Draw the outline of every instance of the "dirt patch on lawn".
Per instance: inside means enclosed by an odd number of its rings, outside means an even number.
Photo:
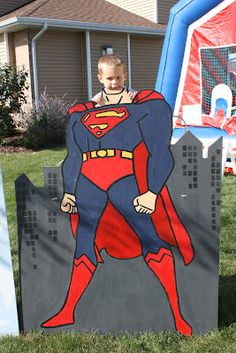
[[[32,150],[22,145],[22,135],[21,133],[17,133],[16,135],[9,137],[3,138],[0,144],[0,153],[4,154],[9,153],[29,152],[33,151]]]

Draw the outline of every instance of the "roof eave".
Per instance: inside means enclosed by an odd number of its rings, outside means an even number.
[[[0,33],[3,32],[12,31],[20,26],[37,26],[35,27],[42,26],[46,23],[48,27],[61,28],[73,29],[84,30],[105,31],[114,32],[118,32],[134,34],[153,35],[164,36],[166,30],[161,28],[156,28],[136,26],[129,26],[119,25],[100,23],[84,22],[68,20],[63,20],[43,18],[27,17],[23,17],[19,16],[0,22]]]

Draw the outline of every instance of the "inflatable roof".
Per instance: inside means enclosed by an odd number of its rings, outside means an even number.
[[[209,1],[203,0],[181,0],[171,10],[165,38],[163,48],[155,89],[163,94],[165,98],[173,110],[174,108],[178,87],[186,44],[188,29],[189,26],[203,16],[220,3],[223,1],[221,0],[213,0]]]

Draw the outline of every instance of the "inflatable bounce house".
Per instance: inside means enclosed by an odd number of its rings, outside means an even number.
[[[236,144],[236,29],[235,24],[236,0],[214,0],[210,1],[198,0],[193,1],[184,0],[178,2],[171,10],[157,79],[156,90],[162,93],[174,111],[174,129],[173,140],[177,139],[185,133],[183,127],[188,129],[203,142],[206,148],[214,141],[221,136],[223,137],[223,152],[224,160],[231,161],[232,167],[227,170],[236,174],[235,162]]]

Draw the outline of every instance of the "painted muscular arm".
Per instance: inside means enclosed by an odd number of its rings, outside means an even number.
[[[150,214],[155,211],[157,197],[162,188],[165,184],[174,164],[171,152],[169,148],[172,129],[172,113],[167,103],[163,100],[156,100],[145,103],[148,113],[144,118],[140,120],[139,124],[143,140],[147,148],[149,154],[147,166],[147,174],[148,190],[146,193],[139,195],[134,199],[133,204],[137,212]]]
[[[75,192],[77,182],[80,172],[82,161],[82,153],[80,149],[75,140],[74,133],[78,119],[77,115],[79,115],[78,113],[74,113],[69,119],[70,119],[68,123],[66,136],[67,138],[67,155],[63,163],[62,169],[64,190],[64,194],[61,203],[61,211],[69,213],[77,213],[76,201]]]

